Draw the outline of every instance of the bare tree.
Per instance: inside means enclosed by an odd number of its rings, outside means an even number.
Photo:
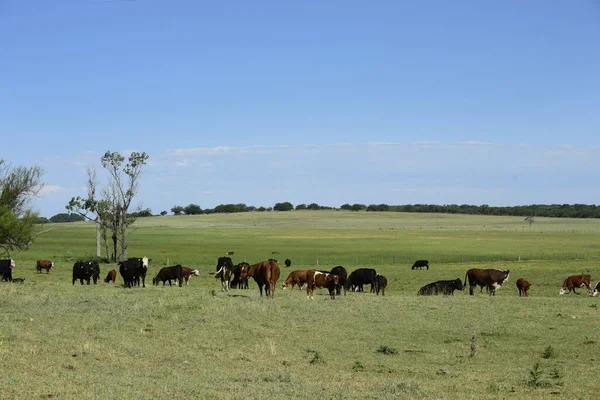
[[[121,246],[121,253],[119,259],[127,259],[127,228],[130,223],[128,213],[132,201],[137,193],[142,169],[149,157],[145,152],[132,152],[128,158],[128,162],[124,164],[125,159],[120,153],[107,151],[101,159],[102,166],[109,172],[111,179],[110,190],[110,196],[113,202],[113,209],[117,230],[113,231],[114,241],[119,241]]]
[[[99,210],[99,202],[96,197],[97,184],[96,171],[93,167],[86,168],[87,180],[87,198],[75,197],[70,200],[69,204],[65,207],[68,211],[77,213],[88,220],[95,222],[96,226],[96,256],[101,257],[101,247],[100,243],[102,220]],[[89,215],[92,213],[93,217]]]

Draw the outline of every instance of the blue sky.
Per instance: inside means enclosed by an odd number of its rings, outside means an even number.
[[[71,197],[85,194],[85,166],[95,166],[104,180],[99,161],[104,151],[146,151],[150,156],[135,203],[156,213],[176,205],[198,204],[205,208],[225,203],[271,206],[280,201],[338,206],[345,203],[409,203],[514,205],[536,203],[597,203],[600,197],[598,160],[600,155],[600,2],[590,1],[306,1],[70,0],[1,0],[0,5],[0,117],[1,157],[13,165],[41,164],[45,169],[45,188],[32,205],[46,217],[62,211]]]

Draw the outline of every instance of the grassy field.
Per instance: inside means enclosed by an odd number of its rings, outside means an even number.
[[[417,399],[596,398],[600,369],[597,358],[600,344],[599,297],[557,295],[563,279],[569,274],[590,273],[595,283],[600,277],[600,220],[539,219],[530,227],[520,218],[391,213],[320,212],[261,213],[140,219],[131,235],[130,256],[152,256],[148,281],[169,261],[199,268],[202,276],[192,278],[189,287],[154,287],[123,289],[120,284],[70,285],[73,260],[94,254],[94,227],[86,223],[48,226],[29,251],[12,255],[18,264],[13,276],[25,278],[25,284],[0,283],[0,371],[0,399],[219,399],[272,398]],[[370,265],[389,278],[386,297],[354,292],[330,301],[324,289],[310,302],[305,292],[276,289],[275,299],[260,299],[256,284],[251,280],[250,289],[221,293],[219,282],[211,277],[217,257],[234,250],[233,261],[256,261],[271,257],[293,260],[292,268],[282,267],[282,281],[292,269],[315,267],[318,256],[320,269],[342,264],[349,270]],[[460,291],[454,297],[420,297],[415,294],[422,285],[440,279],[464,278],[466,270],[474,267],[511,269],[510,279],[494,297],[478,292],[472,297]],[[58,266],[48,274],[36,274],[34,261],[39,258],[55,259]],[[521,276],[533,283],[529,298],[519,298],[514,282]],[[409,270],[415,258],[431,259],[431,270]],[[101,265],[102,276],[116,265]],[[474,335],[475,353],[470,352]]]

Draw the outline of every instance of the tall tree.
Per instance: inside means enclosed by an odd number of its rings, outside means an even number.
[[[117,217],[115,218],[118,228],[116,232],[113,231],[113,237],[115,234],[121,245],[121,253],[119,259],[123,260],[127,258],[127,228],[129,224],[129,220],[128,211],[133,199],[137,193],[142,169],[149,157],[145,152],[132,152],[130,155],[126,164],[124,164],[125,158],[120,153],[107,151],[101,158],[102,166],[108,171],[111,178],[110,188],[111,196],[113,199],[113,212]]]
[[[35,230],[35,224],[38,218],[38,214],[32,211],[29,206],[29,200],[39,192],[43,186],[39,183],[43,174],[43,169],[36,165],[29,167],[10,167],[0,158],[0,246],[6,255],[10,257],[10,252],[16,249],[23,250],[29,247],[36,235]]]

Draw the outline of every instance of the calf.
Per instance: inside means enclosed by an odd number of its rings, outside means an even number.
[[[37,272],[40,273],[42,272],[42,269],[46,270],[46,273],[49,273],[49,270],[54,266],[54,262],[53,262],[49,260],[37,260],[36,265]]]
[[[464,286],[459,278],[453,280],[442,280],[431,283],[424,286],[418,291],[417,295],[453,295],[455,290],[463,290]]]
[[[153,278],[153,284],[155,287],[158,283],[162,281],[163,285],[168,280],[170,286],[172,286],[171,281],[174,280],[178,281],[180,287],[182,287],[183,275],[183,267],[179,264],[174,266],[164,267],[159,271],[155,278]]]
[[[308,270],[298,270],[290,272],[287,278],[282,284],[282,289],[286,289],[288,285],[291,285],[292,290],[296,284],[299,290],[302,290],[302,288],[307,281],[307,276]]]
[[[413,270],[417,268],[422,269],[420,268],[426,267],[427,271],[429,268],[428,260],[416,260],[412,266],[411,269]]]
[[[7,259],[5,260],[0,260],[0,276],[3,278],[0,280],[7,281],[11,281],[13,280],[12,275],[12,269],[16,267],[15,261],[12,259]]]
[[[519,297],[528,297],[528,291],[531,285],[529,282],[522,278],[520,278],[516,280],[516,285],[518,289],[519,293]]]
[[[115,269],[113,269],[109,271],[105,279],[104,280],[105,283],[109,283],[111,280],[113,284],[114,284],[116,280],[116,274],[117,274]]]
[[[187,287],[189,284],[189,280],[191,277],[192,276],[199,276],[200,274],[198,269],[193,269],[186,267],[182,267],[182,276],[185,281]]]
[[[242,262],[234,266],[233,271],[233,278],[230,284],[230,288],[247,289],[248,289],[248,278],[243,279],[239,278],[241,277],[241,273],[242,267],[246,266],[246,267],[250,265],[246,262]]]
[[[563,283],[562,287],[559,292],[560,295],[565,294],[568,288],[569,295],[572,292],[578,295],[575,288],[579,288],[586,287],[589,295],[592,293],[591,284],[590,285],[591,279],[591,275],[573,275],[575,276],[570,276],[565,279]]]
[[[287,268],[291,267],[291,263],[292,263],[290,259],[288,257],[284,262],[286,267],[289,267]]]
[[[379,295],[380,290],[382,294],[382,295],[383,297],[385,293],[385,289],[387,286],[388,282],[385,276],[378,274],[376,276],[376,294]]]
[[[339,282],[339,276],[329,273],[324,273],[319,271],[313,270],[307,270],[307,298],[313,299],[313,293],[315,287],[325,287],[328,289],[331,300],[335,299],[335,294],[336,288]]]

